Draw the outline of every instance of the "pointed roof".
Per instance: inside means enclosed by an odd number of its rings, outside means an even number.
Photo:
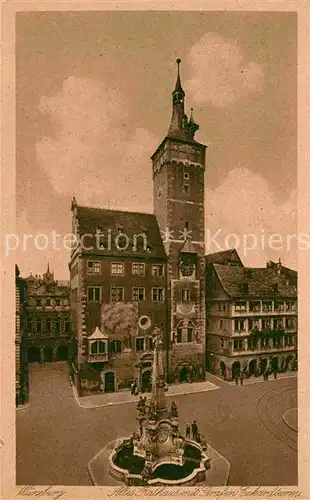
[[[104,334],[100,331],[99,327],[97,326],[94,332],[89,336],[88,335],[88,340],[99,340],[108,339],[108,335]]]
[[[241,267],[243,267],[243,265],[238,253],[234,247],[230,249],[213,253],[205,256],[205,260],[206,264],[217,264],[226,265],[228,264],[233,265],[237,265]]]
[[[197,254],[197,251],[195,250],[191,241],[191,239],[187,238],[184,243],[180,250],[180,253],[193,253]]]
[[[177,78],[175,88],[173,92],[173,93],[178,92],[183,92],[185,94],[181,84],[180,73],[180,67],[181,59],[178,58],[176,61],[178,66],[177,73]]]

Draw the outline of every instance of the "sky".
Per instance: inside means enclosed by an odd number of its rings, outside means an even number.
[[[22,12],[17,14],[16,31],[16,114],[17,234],[20,242],[16,257],[22,276],[45,273],[48,260],[56,279],[69,279],[69,252],[61,243],[63,236],[71,232],[71,200],[74,195],[78,204],[152,213],[153,209],[152,167],[150,157],[167,133],[172,111],[171,93],[176,79],[176,59],[181,58],[181,76],[187,111],[193,106],[195,120],[201,126],[195,138],[208,146],[205,181],[206,253],[235,246],[247,266],[265,266],[267,260],[281,258],[283,264],[297,268],[297,253],[293,238],[287,245],[287,235],[296,233],[297,135],[296,115],[297,105],[297,19],[294,13],[272,12],[170,12],[164,11],[86,12]],[[282,241],[270,245],[269,236],[280,233]],[[254,247],[254,238],[258,241],[254,249],[246,251],[243,241]],[[57,244],[52,242],[52,232],[59,234]],[[34,236],[25,240],[25,234]]]

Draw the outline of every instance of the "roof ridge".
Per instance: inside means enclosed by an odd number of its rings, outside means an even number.
[[[155,214],[150,212],[145,212],[133,211],[122,209],[123,210],[117,209],[113,209],[102,207],[86,205],[77,205],[77,209],[82,208],[97,210],[109,212],[115,212],[133,214],[146,215],[150,215],[155,217]]]

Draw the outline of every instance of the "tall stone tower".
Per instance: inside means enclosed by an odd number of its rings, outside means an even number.
[[[167,135],[152,156],[153,167],[154,211],[158,221],[168,257],[168,298],[167,296],[170,337],[167,361],[168,380],[178,382],[204,379],[205,373],[205,266],[204,201],[205,146],[194,139],[195,133],[199,127],[194,120],[192,110],[189,121],[185,113],[184,105],[185,93],[182,89],[179,68],[181,62],[178,58],[177,80],[172,96],[172,120]]]

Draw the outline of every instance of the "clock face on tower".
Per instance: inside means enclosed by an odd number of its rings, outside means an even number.
[[[183,276],[187,277],[192,276],[192,275],[194,272],[194,264],[191,262],[185,259],[183,259],[180,264],[180,269]]]

